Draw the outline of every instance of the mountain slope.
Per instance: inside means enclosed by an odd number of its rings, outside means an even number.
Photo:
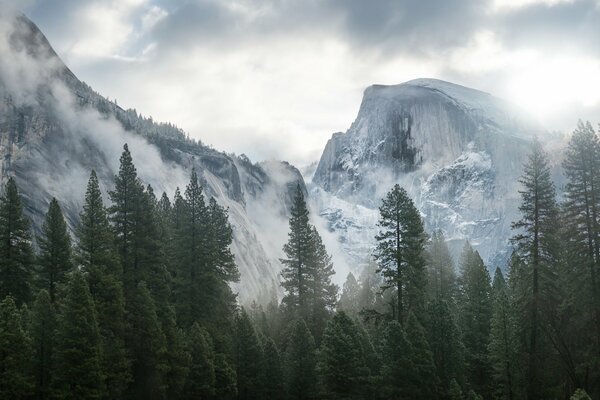
[[[326,145],[312,180],[314,186],[312,190],[321,213],[329,222],[330,229],[337,231],[344,248],[353,253],[349,262],[356,264],[364,263],[372,246],[372,239],[365,244],[360,221],[376,221],[379,201],[394,183],[399,183],[409,191],[423,215],[428,229],[443,229],[457,254],[465,239],[469,239],[491,265],[505,263],[511,222],[516,219],[519,199],[517,182],[533,135],[543,132],[542,128],[522,116],[520,112],[505,102],[486,93],[435,79],[418,79],[394,86],[375,85],[366,89],[357,118],[346,133],[335,133]]]
[[[3,182],[10,176],[15,176],[24,197],[26,210],[33,222],[35,231],[39,229],[50,199],[55,196],[61,203],[70,226],[75,226],[82,203],[87,180],[92,168],[97,171],[104,193],[111,189],[123,144],[128,143],[141,179],[152,186],[159,196],[164,190],[171,198],[177,186],[184,190],[192,167],[198,170],[206,192],[228,208],[234,231],[233,251],[241,273],[241,281],[237,287],[242,301],[268,295],[277,286],[280,250],[286,235],[273,236],[272,227],[287,226],[285,222],[292,189],[298,181],[303,182],[300,173],[289,164],[277,162],[253,164],[244,156],[227,155],[188,138],[181,130],[170,124],[160,124],[141,116],[134,110],[125,110],[96,93],[80,80],[63,64],[39,29],[24,16],[13,16],[8,19],[6,15],[0,19],[0,52],[3,56],[0,62],[0,177]],[[268,212],[262,212],[264,204],[269,204]]]

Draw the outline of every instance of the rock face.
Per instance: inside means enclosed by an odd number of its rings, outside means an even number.
[[[22,193],[26,209],[33,223],[34,229],[38,232],[51,197],[56,197],[60,202],[70,226],[75,227],[82,204],[87,180],[92,169],[96,170],[105,193],[113,188],[113,177],[118,172],[119,158],[124,143],[128,143],[141,179],[151,185],[159,196],[164,190],[171,198],[177,186],[184,190],[192,167],[198,170],[207,194],[228,208],[234,231],[233,251],[241,273],[241,280],[237,287],[242,302],[268,295],[278,281],[280,248],[286,238],[285,234],[272,237],[273,231],[287,226],[287,214],[295,185],[304,183],[298,170],[286,163],[276,162],[253,164],[244,156],[227,155],[187,138],[181,130],[170,124],[160,124],[141,116],[134,110],[125,110],[104,98],[78,79],[60,60],[44,36],[32,22],[22,16],[8,18],[0,17],[0,163],[0,179],[3,183],[10,175],[15,177]],[[267,209],[260,204],[270,204]]]
[[[504,264],[507,256],[511,222],[516,219],[519,200],[517,181],[528,153],[530,139],[542,129],[522,116],[508,104],[486,93],[435,79],[419,79],[391,86],[374,85],[366,89],[357,118],[346,133],[335,133],[327,143],[312,180],[315,203],[350,256],[348,262],[355,265],[365,262],[373,245],[374,228],[368,227],[373,235],[365,240],[361,223],[377,221],[379,201],[395,183],[400,183],[411,195],[422,213],[428,230],[443,229],[456,254],[467,237],[491,266]]]

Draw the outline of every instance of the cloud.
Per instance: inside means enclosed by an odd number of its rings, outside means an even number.
[[[543,60],[549,57],[586,59],[589,66],[600,58],[600,34],[600,10],[597,0],[421,0],[383,0],[372,2],[357,0],[155,0],[99,1],[55,0],[51,2],[39,1],[26,9],[76,74],[102,93],[159,120],[175,122],[192,135],[223,150],[247,154],[253,159],[283,158],[303,165],[317,158],[332,132],[347,129],[356,114],[364,88],[374,83],[392,84],[419,77],[434,77],[449,80],[503,96],[513,96],[513,87],[543,65]],[[568,129],[578,118],[572,114],[585,114],[599,108],[598,104],[576,100],[562,112],[553,114],[559,126]]]

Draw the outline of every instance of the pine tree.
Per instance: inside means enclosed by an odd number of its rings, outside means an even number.
[[[333,318],[328,324],[323,336],[321,347],[319,353],[318,371],[321,382],[321,392],[324,398],[339,399],[352,399],[361,397],[365,394],[370,370],[367,368],[365,354],[357,327],[354,323],[342,310],[335,314]]]
[[[303,318],[308,325],[315,340],[319,342],[327,321],[337,302],[337,286],[331,283],[331,277],[334,273],[331,257],[328,253],[316,228],[309,223],[308,211],[301,186],[298,183],[289,221],[290,227],[288,241],[283,248],[287,258],[280,260],[284,266],[282,273],[283,280],[282,285],[286,292],[282,301],[289,320],[297,315]]]
[[[263,376],[264,388],[264,398],[270,400],[281,400],[284,395],[284,379],[283,368],[280,353],[275,343],[271,338],[267,337],[264,341],[263,346],[263,357],[264,363],[263,368],[264,378]]]
[[[314,340],[304,320],[298,318],[289,325],[289,334],[285,357],[285,376],[287,392],[289,397],[300,400],[316,399],[317,381],[315,344]]]
[[[424,245],[426,238],[421,217],[413,202],[403,188],[396,184],[383,200],[379,210],[380,214],[379,224],[380,232],[377,236],[376,257],[379,267],[378,271],[382,274],[385,280],[384,289],[395,288],[397,305],[395,312],[395,317],[402,325],[407,314],[411,311],[421,316],[424,306],[424,293],[426,280],[425,273]]]
[[[107,213],[102,200],[102,195],[96,173],[92,170],[87,187],[83,209],[80,215],[80,222],[76,231],[75,260],[84,272],[96,310],[97,321],[101,338],[102,357],[101,362],[102,371],[105,378],[107,396],[112,399],[118,399],[122,398],[131,379],[131,365],[125,344],[125,337],[127,330],[125,318],[125,304],[121,279],[121,270],[114,245],[114,238],[109,223]]]
[[[38,242],[40,249],[40,254],[38,260],[39,267],[38,275],[41,287],[48,290],[52,303],[56,298],[57,286],[63,284],[66,278],[66,275],[73,267],[71,259],[71,241],[63,215],[57,200],[53,198],[50,203],[46,218],[42,228],[42,235],[38,237]]]
[[[82,212],[80,214],[80,220],[76,230],[75,261],[86,274],[92,297],[96,297],[97,287],[105,275],[112,275],[116,280],[121,280],[121,271],[114,245],[114,237],[108,220],[107,211],[103,203],[102,196],[96,172],[92,170],[88,183]]]
[[[137,399],[159,399],[163,397],[166,389],[165,374],[168,368],[166,364],[166,340],[160,324],[155,305],[150,293],[144,282],[140,282],[132,296],[131,303],[128,307],[129,313],[130,337],[135,338],[128,344],[133,356],[133,383],[129,386],[128,398]]]
[[[286,258],[281,260],[283,267],[281,274],[283,279],[282,285],[286,293],[282,301],[290,316],[297,314],[305,320],[309,320],[309,313],[308,294],[310,289],[309,270],[309,262],[311,258],[311,243],[312,231],[309,221],[309,214],[300,184],[297,184],[289,222],[290,230],[288,234],[288,241],[283,248]]]
[[[230,362],[228,362],[225,355],[221,353],[217,353],[215,356],[215,388],[216,398],[219,399],[229,400],[237,398],[237,380],[235,371],[232,367]]]
[[[21,324],[21,315],[12,297],[8,296],[0,303],[0,398],[5,399],[23,399],[30,394],[33,388],[33,380],[30,374],[30,361],[32,356],[31,341]]]
[[[252,399],[261,397],[260,385],[262,362],[262,350],[254,327],[246,311],[242,308],[241,312],[236,319],[235,345],[236,364],[237,390],[239,399]]]
[[[0,199],[0,299],[4,299],[8,294],[12,296],[18,305],[28,302],[31,296],[31,284],[33,264],[33,253],[31,245],[31,237],[29,231],[29,222],[23,214],[23,208],[15,180],[11,176],[7,182],[3,195]]]
[[[398,321],[392,320],[387,326],[384,335],[384,340],[382,348],[382,394],[387,398],[412,398],[419,389],[414,387],[413,380],[414,367],[412,359],[413,350],[410,342],[408,341],[404,330]]]
[[[430,244],[428,248],[428,280],[429,298],[446,301],[450,307],[454,308],[456,302],[457,290],[456,274],[453,260],[447,245],[444,234],[441,230],[435,230],[432,235]]]
[[[462,390],[460,386],[455,379],[452,379],[449,386],[448,395],[448,400],[464,400],[464,398]]]
[[[126,294],[135,287],[136,277],[134,273],[138,266],[134,256],[135,237],[136,231],[135,220],[140,196],[142,195],[143,189],[142,185],[137,176],[137,172],[133,163],[127,144],[125,144],[123,152],[120,159],[120,166],[119,173],[115,178],[115,190],[108,193],[113,204],[110,208],[110,218],[115,235],[115,241],[123,270]]]
[[[189,399],[210,399],[215,393],[215,383],[216,385],[214,358],[215,358],[214,351],[212,347],[212,340],[207,332],[196,323],[191,328],[188,337],[188,346],[191,357],[191,365],[184,393],[184,398]]]
[[[360,294],[360,286],[353,273],[349,272],[347,276],[346,280],[343,286],[342,292],[339,300],[337,310],[343,311],[351,315],[357,315],[360,310],[359,306]]]
[[[483,393],[487,393],[489,387],[490,373],[487,344],[489,340],[490,322],[492,314],[491,285],[489,274],[479,254],[466,242],[461,256],[460,295],[460,324],[462,332],[462,341],[465,347],[467,370],[469,381],[476,391]]]
[[[448,393],[452,389],[451,382],[464,382],[465,372],[464,348],[461,338],[461,334],[457,324],[455,314],[446,301],[441,299],[430,302],[428,306],[427,331],[429,341],[437,373],[440,380],[440,394]]]
[[[204,313],[209,311],[204,307],[208,306],[200,296],[204,293],[208,292],[204,286],[207,282],[202,279],[207,275],[208,267],[208,240],[209,218],[202,187],[199,183],[196,171],[192,170],[190,181],[185,192],[185,201],[181,210],[176,210],[185,214],[180,224],[176,229],[177,251],[176,260],[177,268],[175,286],[175,297],[177,301],[177,316],[179,320],[179,324],[185,328],[189,327],[195,322],[208,323]],[[180,206],[177,197],[175,201],[176,207]]]
[[[308,278],[310,283],[309,300],[311,307],[309,327],[315,338],[316,343],[320,343],[320,340],[326,325],[337,303],[338,286],[331,282],[331,278],[335,273],[331,259],[316,228],[312,225],[311,232],[311,260],[308,265]]]
[[[436,374],[436,368],[433,359],[432,353],[423,327],[413,313],[409,313],[406,324],[405,330],[407,340],[410,342],[412,351],[411,354],[413,381],[415,388],[421,388],[413,393],[414,399],[436,399],[437,397],[439,380]]]
[[[501,400],[511,400],[515,398],[516,375],[515,370],[517,366],[517,353],[515,348],[517,343],[515,321],[511,306],[511,301],[508,288],[501,271],[498,267],[494,276],[492,293],[493,305],[493,312],[491,322],[490,336],[488,348],[491,367],[492,367],[492,381],[495,389],[494,394],[495,398]]]
[[[74,272],[67,283],[58,319],[55,351],[56,359],[56,367],[53,379],[53,396],[68,399],[99,399],[103,397],[105,390],[101,367],[101,343],[93,304],[86,281],[80,272]]]
[[[579,274],[585,279],[573,278],[577,280],[575,297],[583,296],[587,304],[581,304],[579,309],[591,307],[593,312],[588,314],[579,316],[580,320],[591,320],[594,326],[590,340],[593,340],[596,364],[600,353],[600,284],[599,280],[600,264],[600,141],[590,122],[584,124],[580,119],[567,148],[563,166],[568,181],[565,188],[565,195],[564,220],[569,230],[568,235],[563,235],[570,248],[570,252],[568,261],[571,265],[568,271],[572,274]],[[579,264],[585,266],[579,271],[574,265]],[[593,368],[597,370],[597,364]]]
[[[54,371],[53,361],[53,352],[55,339],[56,323],[55,307],[53,306],[48,292],[43,289],[38,294],[34,303],[32,311],[32,320],[30,329],[34,353],[35,397],[41,400],[49,399],[51,395],[51,386],[52,375]]]
[[[520,181],[522,185],[520,210],[522,219],[512,224],[517,233],[512,239],[520,258],[526,267],[528,293],[522,297],[525,302],[521,305],[525,312],[521,325],[527,330],[528,342],[527,350],[528,356],[527,377],[528,399],[533,400],[545,397],[544,391],[549,387],[542,382],[542,366],[548,353],[542,349],[542,319],[541,310],[542,304],[554,304],[555,266],[559,244],[557,237],[558,210],[555,198],[555,191],[550,172],[547,156],[539,142],[535,140],[528,160],[524,167],[524,172]]]

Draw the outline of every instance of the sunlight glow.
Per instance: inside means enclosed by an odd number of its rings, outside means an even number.
[[[600,102],[600,62],[589,58],[565,57],[558,56],[550,59],[539,57],[528,61],[527,65],[515,71],[512,78],[509,82],[508,92],[512,100],[527,111],[531,113],[539,119],[547,118],[569,106],[575,104],[589,107]]]

